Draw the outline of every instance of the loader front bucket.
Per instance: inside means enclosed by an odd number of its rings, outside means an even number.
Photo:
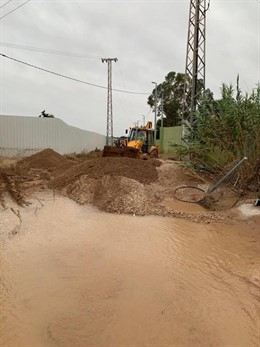
[[[103,150],[102,157],[121,157],[136,158],[140,158],[140,155],[139,150],[131,147],[126,147],[122,148],[111,146],[105,146]]]
[[[123,155],[123,153],[124,149],[122,148],[111,146],[104,146],[103,153],[102,152],[102,157],[122,157]]]
[[[123,155],[124,157],[133,158],[139,159],[140,157],[140,153],[138,149],[131,147],[125,147],[124,150]]]

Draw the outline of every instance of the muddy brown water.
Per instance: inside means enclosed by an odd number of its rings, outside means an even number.
[[[242,222],[228,224],[198,224],[178,219],[158,217],[140,217],[108,214],[100,212],[90,206],[80,206],[68,199],[44,194],[29,207],[20,210],[22,221],[9,209],[0,211],[1,249],[1,347],[45,347],[162,346],[190,347],[195,346],[259,346],[259,300],[260,296],[259,265],[259,231],[255,223]]]

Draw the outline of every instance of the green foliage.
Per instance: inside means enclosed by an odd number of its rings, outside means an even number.
[[[211,162],[222,166],[245,156],[249,159],[244,170],[244,176],[250,176],[254,171],[257,164],[260,160],[260,84],[249,94],[242,95],[239,85],[239,77],[235,88],[231,85],[222,84],[221,91],[221,99],[215,100],[209,95],[205,95],[200,107],[196,115],[196,124],[192,131],[193,144],[204,150],[202,158],[207,163]]]
[[[173,72],[169,72],[165,78],[165,81],[160,84],[158,84],[157,88],[158,112],[158,116],[162,115],[161,114],[161,101],[163,96],[163,112],[166,117],[164,120],[164,126],[167,127],[179,125],[181,121],[182,102],[184,89],[185,74]],[[153,108],[155,105],[155,88],[152,93],[148,98],[147,104]]]

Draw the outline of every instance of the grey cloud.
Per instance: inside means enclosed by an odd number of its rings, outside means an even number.
[[[14,57],[70,76],[106,86],[107,80],[107,65],[101,63],[100,57],[116,57],[120,60],[113,67],[113,87],[143,92],[151,92],[153,88],[151,81],[162,82],[166,74],[172,70],[183,72],[185,62],[189,1],[158,2],[104,1],[32,1],[1,21],[1,40],[6,42],[73,52],[84,52],[92,56],[87,59],[53,55],[1,47],[1,51]],[[1,114],[25,114],[33,116],[45,108],[48,112],[53,113],[72,125],[102,133],[106,132],[106,90],[86,86],[38,71],[1,58]],[[237,72],[241,74],[241,84],[244,89],[254,88],[259,79],[259,35],[258,30],[259,6],[252,2],[222,2],[212,1],[207,20],[207,83],[217,96],[222,82],[235,81]],[[114,127],[115,135],[121,135],[126,127],[149,113],[146,95],[140,96],[122,94],[113,92]],[[149,118],[153,121],[153,116],[150,112]]]

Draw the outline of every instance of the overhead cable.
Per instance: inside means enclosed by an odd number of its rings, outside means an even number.
[[[50,49],[37,47],[30,46],[17,44],[2,42],[0,42],[0,45],[6,47],[11,48],[20,49],[38,52],[50,54],[61,55],[69,56],[73,57],[86,58],[95,58],[100,59],[100,56],[96,56],[84,53],[67,51],[57,50]]]
[[[21,7],[25,5],[30,1],[32,0],[28,0],[26,1],[12,10],[7,13],[1,17],[0,16],[0,20],[4,18],[15,11]]]
[[[0,10],[2,8],[12,1],[13,0],[10,0],[8,1],[1,6],[0,5]]]
[[[63,78],[67,79],[84,84],[95,87],[105,89],[107,89],[107,87],[92,83],[81,80],[71,77],[43,68],[39,67],[11,57],[4,54],[0,53],[0,56],[14,61],[33,68],[52,74]],[[151,93],[137,92],[130,91],[118,89],[111,89],[116,92],[120,92],[129,94],[140,95],[148,95]]]

